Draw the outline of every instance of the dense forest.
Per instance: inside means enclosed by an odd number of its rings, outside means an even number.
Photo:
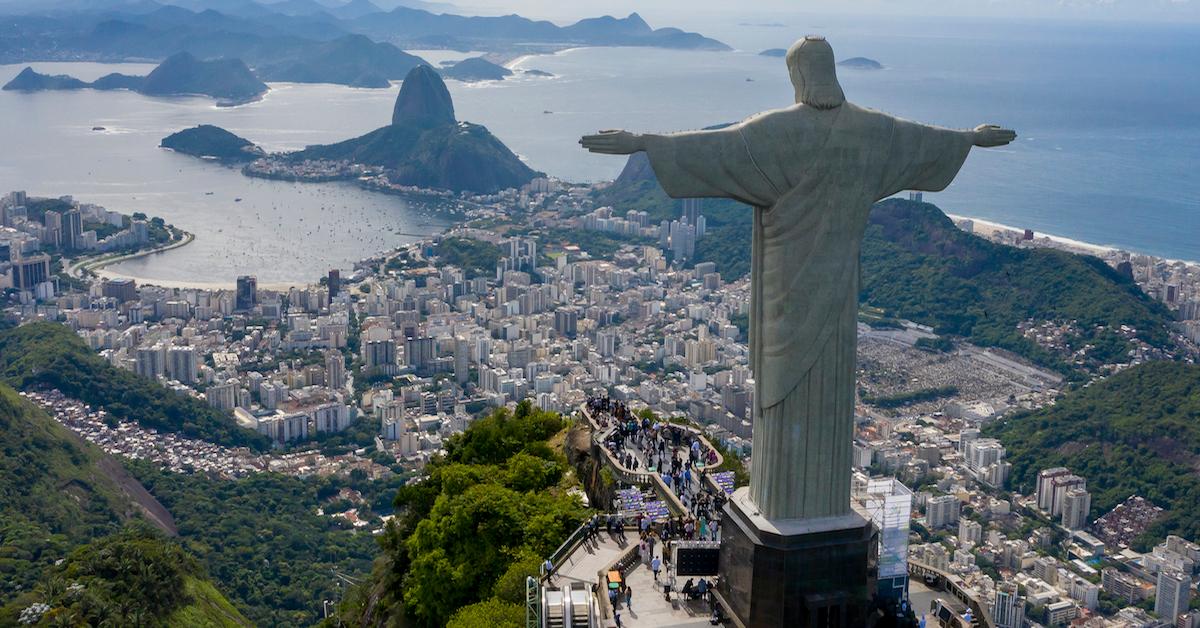
[[[310,625],[320,620],[322,600],[339,600],[343,584],[336,572],[356,579],[368,572],[379,548],[369,531],[356,531],[343,521],[315,513],[342,486],[357,486],[366,492],[371,481],[352,483],[330,478],[299,479],[275,474],[260,474],[234,481],[163,472],[145,462],[130,465],[137,478],[174,516],[182,544],[204,566],[232,602],[258,626]],[[397,484],[379,488],[392,495]]]
[[[1166,308],[1143,293],[1132,280],[1118,273],[1098,258],[1045,249],[1022,249],[996,244],[960,230],[936,206],[890,198],[873,207],[862,247],[861,302],[884,310],[890,318],[902,318],[932,326],[938,333],[963,337],[978,345],[1006,349],[1068,375],[1079,367],[1090,368],[1105,362],[1121,362],[1130,345],[1111,330],[1125,324],[1136,329],[1138,337],[1155,347],[1170,348],[1168,325],[1174,318]],[[750,271],[751,208],[726,199],[703,199],[702,211],[707,223],[707,233],[697,241],[696,260],[714,262],[726,281],[743,277]],[[652,223],[681,216],[681,201],[669,198],[647,170],[621,179],[596,195],[596,204],[615,206],[620,214],[633,209],[649,212]],[[1027,319],[1038,321],[1077,321],[1080,332],[1072,346],[1091,347],[1084,364],[1072,364],[1021,335],[1016,326]]]
[[[115,532],[132,516],[130,503],[117,485],[98,468],[102,453],[81,443],[39,408],[22,398],[10,387],[0,383],[0,599],[6,599],[19,590],[29,588],[40,579],[42,571],[64,557],[74,547],[87,539]]]
[[[0,609],[0,623],[45,626],[139,626],[149,628],[188,626],[211,628],[237,628],[252,626],[207,580],[200,564],[176,544],[143,527],[135,526],[127,530],[81,546],[49,570],[37,587],[20,595]]]
[[[1086,478],[1093,496],[1091,519],[1097,518],[1134,493],[1168,509],[1164,516],[1149,532],[1142,546],[1171,532],[1193,540],[1200,538],[1200,478],[1195,470],[1200,467],[1200,366],[1171,362],[1154,362],[1135,366],[1109,378],[1066,394],[1056,404],[1035,412],[1017,415],[990,426],[988,434],[1001,439],[1008,451],[1014,487],[1023,492],[1032,492],[1039,470],[1061,465]]]
[[[536,410],[526,399],[512,413],[500,408],[448,441],[446,455],[430,463],[426,480],[401,488],[395,499],[398,516],[380,539],[384,554],[376,563],[370,581],[348,592],[341,606],[339,621],[349,625],[393,625],[403,616],[417,626],[520,628],[523,619],[524,583],[526,576],[535,575],[542,558],[550,554],[588,515],[577,498],[566,492],[573,482],[566,460],[548,441],[564,430],[567,423],[557,414]]]
[[[67,395],[103,409],[118,418],[135,421],[144,426],[164,431],[170,431],[228,446],[247,446],[257,450],[266,450],[270,444],[264,436],[237,426],[232,416],[213,409],[197,399],[171,391],[158,383],[113,366],[93,351],[70,328],[56,323],[37,322],[0,332],[0,378],[17,389],[42,387],[59,389]]]

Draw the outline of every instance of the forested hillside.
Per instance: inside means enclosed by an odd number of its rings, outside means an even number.
[[[1004,348],[1046,366],[1068,374],[1079,368],[1090,369],[1102,363],[1121,362],[1131,345],[1112,331],[1124,324],[1137,330],[1136,336],[1155,348],[1172,348],[1167,327],[1174,317],[1166,308],[1143,293],[1133,281],[1121,275],[1097,258],[1046,249],[1029,250],[996,244],[960,230],[934,205],[889,198],[873,207],[862,247],[861,302],[885,310],[889,315],[933,326],[938,333],[958,335],[978,345]],[[725,199],[704,199],[702,209],[709,229],[697,243],[696,260],[714,262],[726,280],[744,277],[750,269],[752,209]],[[632,158],[621,178],[596,196],[597,205],[612,205],[620,215],[631,209],[649,212],[652,223],[681,216],[681,201],[667,197],[646,165]],[[1016,325],[1026,320],[1062,322],[1077,321],[1080,332],[1074,345],[1089,348],[1077,365],[1023,337]]]
[[[1192,539],[1200,539],[1200,422],[1200,366],[1173,362],[1154,362],[1136,366],[1093,385],[1070,392],[1053,405],[1036,412],[1017,415],[993,425],[988,431],[1007,446],[1014,487],[1023,492],[1032,492],[1039,470],[1063,465],[1086,479],[1093,496],[1091,519],[1095,519],[1134,493],[1168,510],[1146,537],[1159,539],[1171,532]]]
[[[383,555],[376,563],[371,580],[348,593],[339,612],[345,626],[392,626],[406,617],[415,626],[476,626],[469,621],[487,616],[495,628],[519,628],[524,617],[524,577],[536,574],[541,558],[548,555],[585,519],[587,512],[567,490],[573,483],[565,457],[546,442],[567,426],[558,414],[538,411],[526,399],[512,413],[500,408],[448,442],[446,456],[431,463],[427,480],[402,488],[395,498],[399,516],[382,537]]]
[[[158,383],[113,366],[92,350],[68,327],[56,323],[36,322],[0,332],[0,378],[17,389],[40,387],[57,388],[67,395],[103,409],[121,419],[133,420],[146,427],[175,432],[229,446],[246,446],[264,451],[269,443],[264,436],[237,426],[232,416],[213,409],[197,399],[176,393]]]
[[[369,530],[355,530],[345,520],[318,515],[316,511],[342,486],[355,486],[367,495],[369,480],[356,483],[330,478],[297,478],[265,473],[238,480],[209,479],[203,476],[168,473],[145,463],[130,463],[135,476],[174,514],[183,547],[193,554],[233,603],[258,626],[307,626],[321,619],[322,600],[339,600],[344,583],[334,573],[358,579],[368,572],[379,549]],[[388,494],[394,494],[395,485],[386,485]]]
[[[1131,279],[1121,275],[1098,258],[1047,249],[1023,249],[997,244],[959,230],[936,206],[892,198],[874,206],[862,250],[862,301],[935,328],[940,333],[962,336],[979,345],[1004,348],[1066,373],[1076,366],[1091,368],[1103,363],[1123,362],[1130,345],[1115,332],[1123,325],[1137,329],[1136,337],[1155,347],[1170,347],[1168,326],[1174,317],[1163,305],[1147,296]],[[1074,347],[1092,346],[1082,364],[1064,363],[1064,356],[1046,350],[1019,334],[1016,325],[1028,319],[1036,321],[1076,322],[1080,331]]]
[[[99,469],[99,462],[103,454],[81,443],[33,404],[23,399],[10,387],[0,383],[0,599],[5,599],[37,582],[43,570],[65,556],[72,548],[88,539],[117,531],[122,524],[134,516],[134,507],[116,484]]]
[[[136,483],[118,463],[90,444],[82,442],[7,385],[0,383],[0,625],[16,625],[23,617],[40,625],[244,626],[249,624],[208,581],[195,559],[139,518],[140,510],[128,492]]]
[[[70,626],[137,626],[149,628],[184,626],[199,628],[235,628],[252,626],[205,578],[202,566],[176,544],[144,528],[137,527],[81,546],[47,572],[36,587],[17,596],[0,608],[0,625]]]

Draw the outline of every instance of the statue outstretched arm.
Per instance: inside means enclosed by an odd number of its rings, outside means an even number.
[[[581,138],[580,145],[593,153],[627,155],[644,151],[664,191],[673,198],[731,198],[752,206],[763,207],[773,205],[779,194],[755,164],[737,125],[723,128],[665,134],[637,134],[619,130],[607,130]]]
[[[622,130],[604,130],[596,134],[584,136],[579,142],[584,148],[593,153],[621,155],[627,155],[646,150],[646,136]]]
[[[971,131],[973,145],[977,147],[989,148],[992,147],[1004,146],[1014,141],[1018,134],[1013,130],[1003,128],[997,125],[987,124],[983,124],[978,126]]]

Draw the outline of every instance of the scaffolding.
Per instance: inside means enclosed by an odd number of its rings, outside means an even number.
[[[913,496],[912,492],[900,481],[891,477],[871,478],[856,472],[854,480],[854,497],[869,515],[880,532],[878,576],[878,593],[881,598],[906,600],[908,595],[908,546]]]

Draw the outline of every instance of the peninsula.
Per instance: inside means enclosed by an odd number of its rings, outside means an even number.
[[[483,57],[467,58],[443,69],[439,72],[446,78],[467,82],[473,82],[493,80],[502,80],[513,75],[513,71],[501,65],[494,63]]]
[[[334,144],[312,146],[297,152],[274,155],[252,162],[243,170],[248,176],[311,181],[342,179],[359,179],[372,188],[384,191],[409,191],[413,188],[447,190],[454,192],[491,193],[523,185],[539,175],[525,164],[483,126],[456,120],[452,99],[442,78],[429,65],[419,65],[405,77],[395,105],[391,123],[362,136]]]
[[[65,75],[51,76],[38,73],[28,66],[17,76],[2,89],[21,91],[68,90],[88,88],[100,90],[126,89],[150,96],[204,95],[216,99],[218,106],[234,106],[257,100],[269,89],[266,84],[259,80],[241,60],[233,59],[201,60],[186,52],[181,52],[169,57],[145,77],[113,73],[89,83]]]

